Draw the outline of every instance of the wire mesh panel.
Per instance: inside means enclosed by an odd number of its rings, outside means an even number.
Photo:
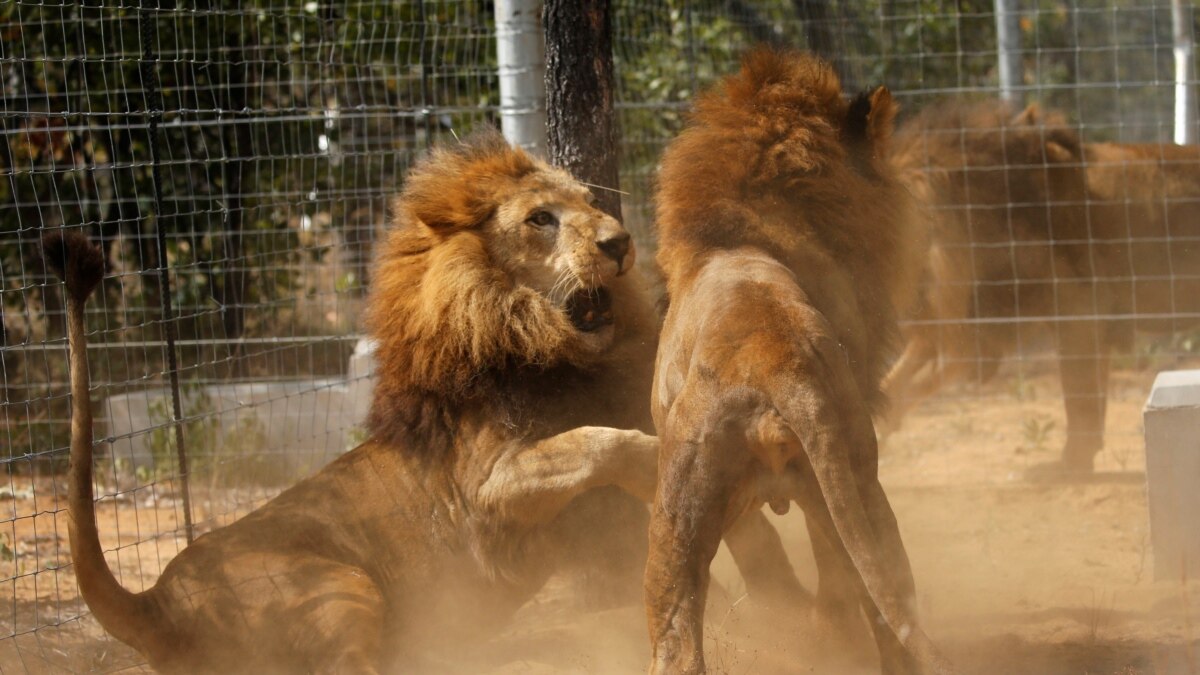
[[[57,227],[82,228],[104,247],[108,274],[87,315],[97,428],[100,530],[113,568],[127,588],[142,589],[186,542],[184,494],[172,421],[178,394],[196,534],[226,523],[357,442],[364,401],[346,368],[355,345],[372,238],[387,222],[388,203],[410,163],[435,140],[493,116],[496,93],[491,8],[478,0],[420,2],[276,3],[9,2],[0,6],[3,106],[0,110],[0,202],[3,320],[0,438],[6,472],[0,540],[0,670],[106,670],[137,661],[133,654],[99,642],[96,627],[76,621],[87,610],[78,599],[67,553],[64,472],[69,429],[62,291],[41,263],[40,235]],[[170,357],[177,363],[178,388],[171,386]],[[161,286],[158,271],[166,267],[170,286]]]
[[[893,409],[881,430],[886,437],[912,408],[935,417],[904,425],[889,443],[901,455],[948,444],[947,435],[975,448],[980,434],[995,436],[995,450],[981,451],[976,476],[981,481],[1007,480],[1014,464],[1031,469],[1056,458],[1067,443],[1068,425],[1103,414],[1108,390],[1107,433],[1097,466],[1116,471],[1138,469],[1141,458],[1139,411],[1154,371],[1196,363],[1198,343],[1190,303],[1199,271],[1191,206],[1200,195],[1196,154],[1148,145],[1125,156],[1106,142],[1170,144],[1176,132],[1180,58],[1194,66],[1195,54],[1175,49],[1194,34],[1194,16],[1188,3],[1154,2],[932,2],[921,1],[795,2],[617,2],[616,45],[626,188],[634,194],[625,211],[636,233],[653,243],[651,196],[658,153],[677,130],[692,94],[735,66],[737,54],[756,42],[812,48],[832,63],[850,92],[885,83],[901,103],[900,136],[918,134],[920,111],[976,101],[985,110],[1009,106],[976,133],[994,146],[992,155],[971,147],[959,121],[942,125],[922,140],[944,148],[938,157],[925,147],[899,163],[912,190],[938,176],[985,185],[985,192],[925,195],[936,260],[959,267],[959,276],[928,272],[905,334],[937,334],[926,358],[907,362],[924,368],[913,385],[892,387]],[[1030,120],[1034,155],[1011,157],[1010,123],[1029,103],[1039,106]],[[1000,51],[1004,8],[1011,10],[1005,53]],[[1002,83],[1003,61],[1010,61],[1017,79]],[[1040,285],[1047,299],[1019,303]],[[953,311],[931,307],[949,297],[959,304]],[[1072,286],[1087,286],[1086,299],[1071,299]],[[1051,141],[1067,155],[1055,158],[1046,152]],[[1064,416],[1064,401],[1086,412]],[[1034,193],[1017,194],[1019,181],[1028,181]],[[1194,75],[1187,74],[1181,90],[1195,89]],[[1195,137],[1195,116],[1182,118]],[[990,254],[993,271],[981,267]],[[940,396],[919,406],[932,391]]]
[[[139,663],[137,656],[103,637],[77,596],[67,548],[64,473],[69,432],[63,295],[41,261],[41,233],[62,227],[84,230],[104,248],[108,275],[87,311],[98,462],[99,527],[110,564],[126,587],[143,589],[194,534],[229,522],[361,440],[367,388],[354,365],[371,249],[407,167],[431,145],[498,119],[494,5],[484,0],[370,0],[343,2],[208,1],[198,3],[10,0],[0,6],[0,466],[0,671],[110,671]],[[1037,102],[1043,111],[1030,123],[1039,151],[1029,158],[922,154],[912,167],[917,183],[950,174],[989,185],[1020,179],[1044,187],[1035,203],[1007,191],[1002,202],[927,200],[932,215],[954,237],[938,240],[941,253],[959,261],[966,277],[927,275],[921,293],[929,308],[946,288],[963,290],[956,310],[911,317],[910,326],[935,326],[934,364],[967,364],[929,385],[936,397],[901,394],[900,405],[915,404],[889,451],[906,457],[933,445],[960,445],[976,455],[978,482],[1008,479],[1008,470],[1054,459],[1067,441],[1063,396],[1109,407],[1101,469],[1140,470],[1138,412],[1153,371],[1197,362],[1200,235],[1193,224],[1199,156],[1156,146],[1133,150],[1096,143],[1170,143],[1177,130],[1176,33],[1194,33],[1190,12],[1182,25],[1170,1],[1018,2],[1002,56],[994,0],[614,0],[615,58],[626,221],[652,259],[654,169],[664,145],[679,131],[692,95],[735,67],[739,54],[755,43],[808,47],[829,58],[851,91],[886,83],[903,105],[902,129],[920,111],[948,100],[995,100],[1001,93],[1000,60],[1012,59],[1018,76],[1004,91],[1013,109],[984,130],[1007,139],[1024,104]],[[1055,299],[1082,280],[1087,302],[990,310],[985,299],[999,288],[1012,294],[1036,281]],[[1056,252],[1079,267],[1041,270],[1035,279],[1014,272],[1034,249]],[[1082,364],[1093,385],[1059,381],[1059,359]],[[1022,241],[1012,217],[1023,209],[1041,228],[1035,241]],[[1085,324],[1085,347],[1063,352],[1063,328]],[[988,250],[1001,270],[989,277],[973,266]],[[1079,191],[1051,187],[1051,161]],[[966,149],[963,129],[949,126],[935,132]],[[178,465],[181,454],[190,462],[186,485]],[[177,403],[184,448],[173,431]],[[937,481],[936,470],[907,478]],[[1054,136],[1062,128],[1084,146]],[[979,231],[985,213],[996,231]]]

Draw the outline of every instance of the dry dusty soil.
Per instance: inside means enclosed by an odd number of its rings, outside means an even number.
[[[1141,413],[1154,374],[1124,371],[1114,375],[1106,446],[1095,478],[1085,481],[1031,482],[1025,471],[1056,456],[1061,445],[1063,424],[1056,379],[1048,374],[1003,375],[986,388],[951,391],[922,405],[886,444],[880,469],[913,561],[921,610],[931,634],[967,674],[1035,673],[1083,675],[1200,674],[1200,583],[1181,577],[1155,580],[1147,519]],[[2,672],[110,672],[145,669],[130,650],[108,639],[82,611],[66,561],[66,517],[55,494],[63,495],[60,478],[12,479],[0,492],[0,579],[0,628],[0,656]],[[479,673],[642,673],[648,658],[644,614],[638,605],[593,611],[567,592],[568,584],[552,582],[536,600],[521,610],[509,630],[485,644],[463,648],[458,661],[436,672]],[[876,673],[871,644],[843,648],[806,618],[744,598],[724,550],[714,563],[714,575],[725,591],[711,601],[708,616],[708,658],[712,671],[728,673]],[[182,545],[175,532],[179,508],[170,485],[160,484],[101,509],[105,547],[124,546],[110,561],[132,588],[152,581],[158,570]],[[802,517],[794,510],[774,520],[781,530],[798,574],[811,586],[815,579]],[[262,500],[260,494],[200,491],[198,513],[227,512],[204,526],[230,519],[230,498],[244,509]],[[146,532],[172,533],[147,539]]]

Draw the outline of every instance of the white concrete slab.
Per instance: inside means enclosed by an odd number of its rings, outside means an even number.
[[[1200,370],[1162,372],[1158,374],[1144,410],[1147,477],[1151,538],[1154,555],[1156,580],[1175,581],[1200,578]]]

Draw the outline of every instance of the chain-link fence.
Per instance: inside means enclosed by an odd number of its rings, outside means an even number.
[[[0,670],[115,670],[138,663],[133,653],[102,637],[77,595],[66,542],[64,469],[69,433],[63,291],[43,267],[39,239],[46,229],[81,228],[102,245],[109,273],[88,312],[94,407],[104,423],[97,430],[100,531],[113,568],[127,588],[143,589],[194,534],[228,522],[359,441],[368,393],[358,326],[372,243],[388,221],[388,203],[411,163],[433,143],[499,120],[495,7],[485,0],[426,0],[331,2],[214,1],[195,3],[11,0],[0,5],[0,461]],[[910,114],[940,99],[996,97],[1005,58],[1017,79],[1004,82],[1008,98],[1063,112],[1084,140],[1169,143],[1176,128],[1176,17],[1168,0],[1051,1],[1019,3],[1013,22],[998,21],[994,0],[618,0],[613,3],[624,214],[645,252],[653,247],[652,188],[658,154],[678,130],[692,94],[736,66],[738,54],[757,42],[810,47],[829,57],[851,90],[886,82]],[[1030,463],[1053,456],[1064,428],[1053,354],[1034,332],[1045,317],[1033,316],[989,383],[953,383],[896,437],[901,453],[951,434],[969,440],[988,428],[998,451]],[[1182,326],[1142,339],[1116,357],[1105,467],[1136,470],[1141,440],[1129,409],[1144,400],[1148,371],[1189,361],[1200,349],[1200,336]],[[1190,262],[1125,273],[1186,282]],[[1171,230],[1158,239],[1177,248],[1199,245]],[[978,477],[990,481],[995,467],[984,461]],[[186,486],[178,468],[181,455],[190,463]],[[951,323],[981,319],[976,315],[935,319]],[[184,448],[172,431],[178,409]]]

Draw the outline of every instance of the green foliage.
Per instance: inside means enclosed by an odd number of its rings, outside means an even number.
[[[202,387],[188,387],[181,393],[183,402],[183,435],[191,463],[190,470],[197,471],[194,457],[211,456],[219,443],[218,426],[215,422],[212,401]],[[169,397],[163,396],[149,404],[148,411],[152,427],[148,437],[148,444],[153,462],[153,468],[139,467],[141,471],[150,471],[146,478],[178,473],[177,458],[178,447],[172,411],[173,405]]]
[[[350,428],[346,431],[346,436],[345,449],[347,452],[356,448],[370,439],[370,433],[368,429],[362,426],[357,425]]]
[[[305,3],[286,8],[263,0],[209,0],[197,6],[149,12],[158,38],[151,43],[164,112],[156,140],[165,201],[160,213],[153,200],[147,83],[142,75],[142,17],[134,7],[51,5],[26,0],[0,4],[0,89],[7,114],[0,122],[0,169],[12,178],[0,182],[0,290],[9,309],[26,312],[30,271],[41,271],[37,241],[41,227],[84,225],[105,242],[124,241],[128,245],[109,249],[116,268],[140,272],[160,265],[152,242],[155,229],[163,229],[182,338],[275,333],[275,312],[245,312],[247,305],[282,305],[296,296],[299,269],[329,256],[330,238],[303,232],[302,223],[336,231],[358,209],[383,212],[382,201],[394,191],[413,156],[429,144],[428,134],[456,127],[462,132],[486,117],[479,107],[496,104],[491,7],[483,0],[440,2]],[[126,284],[118,323],[158,338],[158,325],[146,323],[157,311],[157,277],[148,273],[141,284]],[[335,292],[360,294],[364,275],[358,273]]]
[[[620,129],[623,143],[622,172],[627,178],[624,188],[631,193],[628,201],[638,204],[649,204],[653,185],[650,180],[663,145],[679,131],[686,106],[698,87],[703,87],[727,71],[729,64],[736,62],[735,50],[740,43],[738,33],[731,22],[719,16],[702,23],[683,11],[684,0],[669,0],[662,5],[659,16],[642,16],[644,30],[653,30],[649,35],[657,39],[628,43],[631,49],[615,51],[614,60],[619,96],[623,103],[618,103]],[[707,59],[695,59],[695,44],[705,45]]]
[[[736,62],[738,45],[745,45],[734,25],[727,19],[719,17],[700,23],[683,11],[684,0],[669,0],[663,4],[664,20],[656,33],[664,39],[640,45],[624,53],[618,52],[614,64],[618,77],[618,87],[624,100],[637,106],[627,105],[621,119],[626,138],[662,140],[673,137],[680,127],[682,110],[698,88],[706,85],[728,71],[729,65]],[[654,159],[650,153],[635,153],[628,157],[628,168],[633,171],[646,171],[651,167]],[[695,59],[695,45],[704,45],[706,59]]]
[[[190,475],[194,478],[225,487],[246,484],[272,483],[286,474],[286,467],[273,465],[279,459],[267,453],[266,433],[252,409],[248,414],[238,414],[236,425],[228,429],[223,427],[223,417],[206,391],[200,387],[189,387],[184,396],[183,431],[187,452]],[[150,405],[149,410],[152,426],[148,443],[154,463],[152,467],[139,466],[135,474],[140,483],[146,483],[178,473],[176,436],[171,413],[172,404],[168,398],[161,398]]]
[[[1046,450],[1046,445],[1055,426],[1055,421],[1041,415],[1034,417],[1028,417],[1023,420],[1021,429],[1022,437],[1022,442],[1015,450],[1016,454],[1027,454]]]
[[[11,562],[15,561],[16,557],[15,551],[11,544],[11,541],[7,533],[0,533],[0,561]]]

